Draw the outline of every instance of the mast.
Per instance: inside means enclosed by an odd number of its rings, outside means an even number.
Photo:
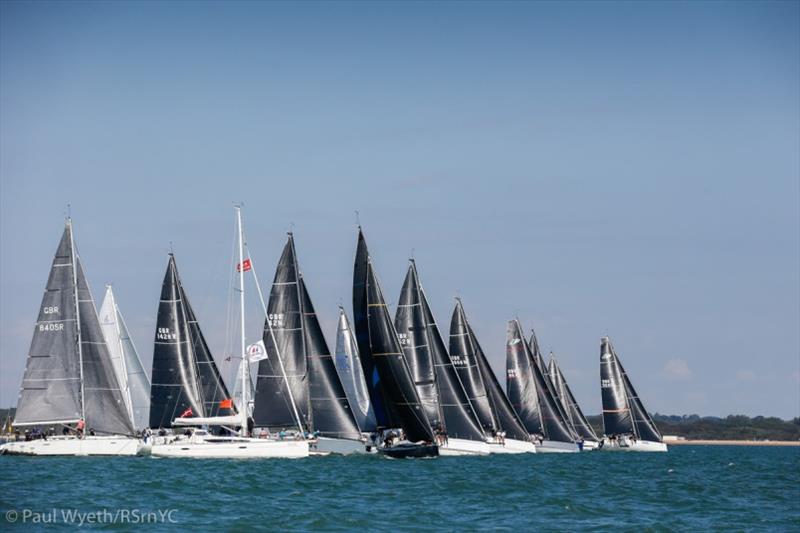
[[[81,327],[80,312],[80,308],[78,296],[77,271],[76,264],[76,253],[73,233],[72,220],[69,216],[67,219],[67,225],[69,229],[69,233],[71,252],[71,260],[73,279],[73,285],[76,316],[77,342],[79,359],[80,379],[81,415],[81,419],[86,420],[85,405],[85,394],[84,371]]]
[[[237,219],[238,235],[238,240],[240,291],[240,317],[241,351],[243,364],[241,366],[242,405],[240,414],[241,418],[241,436],[245,437],[249,436],[247,428],[248,412],[247,404],[248,400],[248,389],[247,385],[248,373],[247,353],[246,349],[245,330],[244,269],[244,260],[241,209],[239,205],[235,206]]]

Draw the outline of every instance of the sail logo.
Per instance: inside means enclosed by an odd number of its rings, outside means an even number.
[[[508,369],[507,372],[507,377],[510,379],[514,379],[518,376],[517,375],[516,369]]]
[[[513,346],[521,342],[521,339],[517,338],[514,338],[509,344]]]
[[[59,307],[57,306],[48,306],[43,308],[43,314],[59,314]]]
[[[607,352],[605,353],[603,353],[601,357],[602,360],[606,360],[610,358],[611,358],[611,354]]]
[[[176,340],[178,336],[174,333],[167,327],[157,327],[156,340]]]
[[[611,380],[607,379],[602,379],[601,382],[601,388],[611,388]]]
[[[466,357],[458,355],[455,355],[450,357],[451,361],[453,365],[463,366],[467,365],[467,361]]]
[[[407,333],[398,333],[397,336],[399,341],[401,345],[408,345],[408,341],[409,341]]]
[[[274,314],[269,314],[267,319],[269,324],[272,328],[285,328],[285,315],[282,313],[272,313]]]

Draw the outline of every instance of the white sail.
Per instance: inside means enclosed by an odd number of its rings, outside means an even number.
[[[372,407],[359,358],[358,349],[352,330],[344,310],[340,307],[334,363],[348,399],[356,417],[357,422],[362,431],[374,431],[376,426],[375,415]]]
[[[138,430],[145,428],[148,424],[150,397],[150,381],[128,331],[127,327],[115,299],[112,288],[109,284],[99,314],[102,332],[108,346],[116,376],[123,392],[123,397],[127,411],[134,427]]]
[[[246,364],[247,360],[245,359],[241,359],[234,376],[234,380],[233,399],[237,409],[241,411],[243,403],[242,386],[241,376],[243,375],[241,365]],[[253,371],[252,366],[249,366],[247,374],[250,386],[247,392],[248,403],[247,408],[248,416],[252,416],[253,404],[252,398],[254,398],[255,390],[252,377],[257,373]]]

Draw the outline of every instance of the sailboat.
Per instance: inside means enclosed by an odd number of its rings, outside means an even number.
[[[111,285],[107,285],[104,299],[98,314],[102,331],[105,338],[129,416],[132,420],[137,431],[141,431],[148,426],[150,391],[150,382],[129,332],[127,326],[116,302],[115,296]]]
[[[144,444],[134,436],[135,431],[100,326],[94,301],[74,242],[72,220],[68,218],[52,264],[28,356],[14,421],[15,428],[33,428],[33,433],[41,438],[6,443],[0,446],[0,453],[34,455],[134,455],[144,450]]]
[[[339,377],[308,292],[305,281],[298,267],[293,233],[289,233],[287,241],[278,264],[267,307],[267,321],[264,338],[267,357],[259,363],[254,410],[255,425],[273,430],[286,430],[296,427],[295,413],[299,413],[303,432],[314,435],[311,452],[345,454],[366,452],[365,442]],[[285,369],[287,380],[282,377],[281,366]],[[289,401],[290,395],[296,403]]]
[[[152,428],[168,428],[206,426],[223,428],[219,435],[214,435],[203,429],[187,429],[188,435],[157,436],[152,446],[151,455],[165,457],[225,458],[300,458],[310,455],[306,439],[283,439],[253,438],[250,433],[247,409],[236,409],[206,343],[178,275],[174,254],[170,254],[162,291],[156,333],[153,368],[150,421]],[[247,349],[245,337],[244,273],[251,268],[252,260],[244,257],[244,240],[241,219],[241,211],[238,205],[236,211],[238,234],[239,261],[237,268],[239,277],[241,358],[247,360]],[[241,375],[242,405],[246,407],[248,400],[249,366],[240,364]]]
[[[603,409],[604,436],[600,444],[600,451],[624,451],[667,452],[667,445],[662,441],[662,436],[641,401],[623,367],[608,337],[602,337],[601,342],[601,390]]]
[[[470,406],[445,347],[420,283],[415,261],[411,258],[395,316],[395,326],[423,408],[437,436],[440,455],[486,455],[491,451],[476,417]]]
[[[581,447],[585,451],[597,449],[600,440],[597,436],[594,430],[583,413],[566,381],[554,355],[551,352],[548,368],[549,377],[554,387],[556,394],[556,398],[560,403],[567,416],[570,423],[577,434],[582,440]]]
[[[507,385],[508,397],[528,432],[537,437],[537,452],[549,453],[579,452],[579,447],[575,442],[574,434],[562,415],[560,406],[550,391],[548,378],[544,375],[523,335],[520,322],[516,319],[508,322],[506,341]]]
[[[354,266],[353,303],[354,323],[363,373],[366,377],[371,401],[375,409],[377,432],[381,437],[379,452],[393,458],[418,457],[434,457],[440,455],[435,434],[419,396],[412,375],[382,293],[363,234],[359,226],[358,242]],[[401,429],[403,435],[397,434]]]
[[[537,450],[530,436],[501,388],[467,319],[461,299],[457,298],[455,308],[451,319],[450,336],[450,358],[459,375],[460,380],[475,411],[490,444],[490,453],[535,453]]]
[[[335,366],[349,403],[353,411],[358,426],[363,433],[373,433],[377,427],[374,412],[372,408],[360,360],[357,343],[344,308],[340,306],[336,342],[336,348],[334,360]]]

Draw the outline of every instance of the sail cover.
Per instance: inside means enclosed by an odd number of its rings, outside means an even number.
[[[259,362],[253,417],[256,426],[274,428],[293,428],[297,426],[289,394],[289,389],[305,429],[311,429],[310,406],[305,345],[306,340],[303,330],[302,303],[300,298],[299,281],[293,238],[290,234],[278,263],[269,299],[263,338],[266,349],[267,357]],[[283,364],[283,371],[279,359],[279,355]]]
[[[376,368],[370,345],[369,318],[369,311],[367,299],[367,274],[369,259],[369,254],[363,233],[360,227],[354,264],[353,293],[353,306],[354,328],[362,369],[376,422],[378,428],[395,428],[400,427],[400,423],[389,408],[385,391],[381,384],[381,376]]]
[[[427,330],[431,356],[435,369],[439,395],[439,403],[444,423],[444,431],[448,437],[480,441],[485,441],[485,436],[477,417],[462,386],[457,372],[450,358],[423,289],[420,286],[420,297]]]
[[[365,432],[374,432],[377,428],[375,417],[370,401],[368,392],[359,358],[358,347],[344,309],[340,306],[337,333],[335,361],[336,369],[360,429]]]
[[[476,359],[484,381],[489,399],[500,430],[504,431],[507,437],[518,440],[530,440],[530,436],[502,389],[494,373],[491,368],[485,355],[469,323],[467,323],[468,333],[472,342],[475,347]]]
[[[404,354],[410,368],[416,388],[427,417],[435,431],[442,432],[443,430],[439,404],[434,362],[431,355],[431,348],[429,344],[429,332],[425,322],[425,318],[421,303],[419,282],[415,262],[411,260],[401,292],[395,317],[395,325]]]
[[[457,300],[451,320],[450,331],[450,360],[457,372],[461,383],[485,433],[491,434],[498,429],[498,424],[488,398],[486,385],[477,361],[476,349],[469,334],[468,324],[461,301]]]
[[[14,423],[15,427],[49,422],[75,422],[82,417],[81,394],[81,372],[77,329],[73,255],[71,235],[71,226],[68,221],[53,260],[34,331],[18,400]]]
[[[326,437],[357,440],[361,438],[361,433],[341,382],[337,374],[334,362],[327,345],[303,278],[299,278],[302,305],[306,353],[309,377],[309,393],[313,424],[313,430]]]
[[[559,400],[567,414],[570,423],[580,438],[589,441],[598,441],[599,439],[580,408],[557,363],[555,357],[551,357],[549,364],[549,371],[550,379],[554,386]]]

